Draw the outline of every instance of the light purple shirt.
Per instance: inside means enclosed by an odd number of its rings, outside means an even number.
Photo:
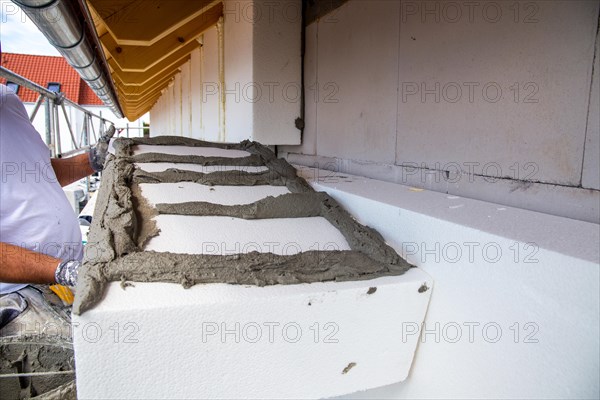
[[[0,84],[0,241],[11,244],[61,259],[82,259],[83,250],[78,220],[56,177],[50,161],[50,154],[48,148],[30,122],[24,106],[18,97],[7,87]],[[8,284],[0,282],[0,294],[18,290],[25,285]]]

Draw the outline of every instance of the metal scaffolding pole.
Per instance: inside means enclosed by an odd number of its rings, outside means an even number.
[[[34,107],[29,118],[32,123],[35,118],[40,108],[44,104],[44,118],[45,116],[43,137],[52,157],[60,157],[75,154],[88,148],[91,143],[90,138],[90,129],[96,141],[96,132],[94,126],[93,119],[98,119],[99,132],[100,136],[106,128],[114,123],[102,117],[102,113],[97,115],[79,105],[64,97],[63,93],[56,93],[45,88],[3,67],[0,67],[0,76],[23,87],[27,88],[39,94]],[[82,138],[77,142],[69,115],[66,109],[65,104],[73,109],[83,113],[83,121]],[[73,143],[73,149],[62,153],[62,144],[60,134],[60,127],[61,121],[59,108],[62,108],[62,112]]]

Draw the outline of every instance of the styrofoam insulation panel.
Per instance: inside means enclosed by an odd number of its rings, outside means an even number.
[[[408,376],[419,335],[405,335],[406,324],[419,324],[424,318],[432,287],[432,280],[419,269],[412,269],[403,275],[352,282],[333,282],[260,287],[222,284],[205,284],[186,289],[177,284],[135,282],[124,290],[119,283],[110,283],[103,300],[93,309],[73,318],[78,390],[80,399],[104,398],[322,398],[345,394],[402,381]],[[155,218],[161,233],[147,244],[146,250],[192,253],[227,254],[231,251],[253,250],[292,255],[295,251],[349,249],[348,245],[341,233],[322,217],[262,220],[244,220],[227,217],[160,215]],[[142,184],[142,192],[152,204],[161,202],[209,200],[223,204],[244,204],[258,198],[285,193],[286,188],[262,186],[242,188],[214,186],[214,190],[196,183],[177,183],[169,186]],[[204,148],[175,147],[176,154],[207,155]],[[168,146],[138,146],[138,151],[161,151]],[[210,155],[222,156],[232,150],[221,150]],[[181,168],[181,164],[160,166]]]
[[[190,182],[181,182],[179,183],[140,184],[143,196],[153,205],[161,203],[176,203],[196,201],[200,201],[228,205],[249,204],[270,196],[274,197],[291,192],[284,186],[269,186],[265,185],[253,187],[250,191],[248,188],[237,186],[208,186]]]

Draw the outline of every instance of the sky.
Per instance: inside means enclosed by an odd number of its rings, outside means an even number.
[[[0,0],[0,39],[2,52],[28,54],[58,56],[60,55],[54,47],[50,45],[44,35],[40,32],[36,26],[19,7],[9,0]]]

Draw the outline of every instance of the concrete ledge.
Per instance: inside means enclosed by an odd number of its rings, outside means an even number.
[[[591,189],[546,183],[470,174],[465,171],[458,171],[457,166],[451,163],[447,167],[451,170],[440,170],[420,168],[415,166],[403,166],[320,156],[286,153],[286,159],[293,164],[329,170],[329,176],[352,174],[403,185],[412,186],[438,192],[506,205],[594,223],[600,223],[600,191]],[[520,171],[525,178],[528,171]],[[495,172],[495,168],[488,168],[491,173]]]

